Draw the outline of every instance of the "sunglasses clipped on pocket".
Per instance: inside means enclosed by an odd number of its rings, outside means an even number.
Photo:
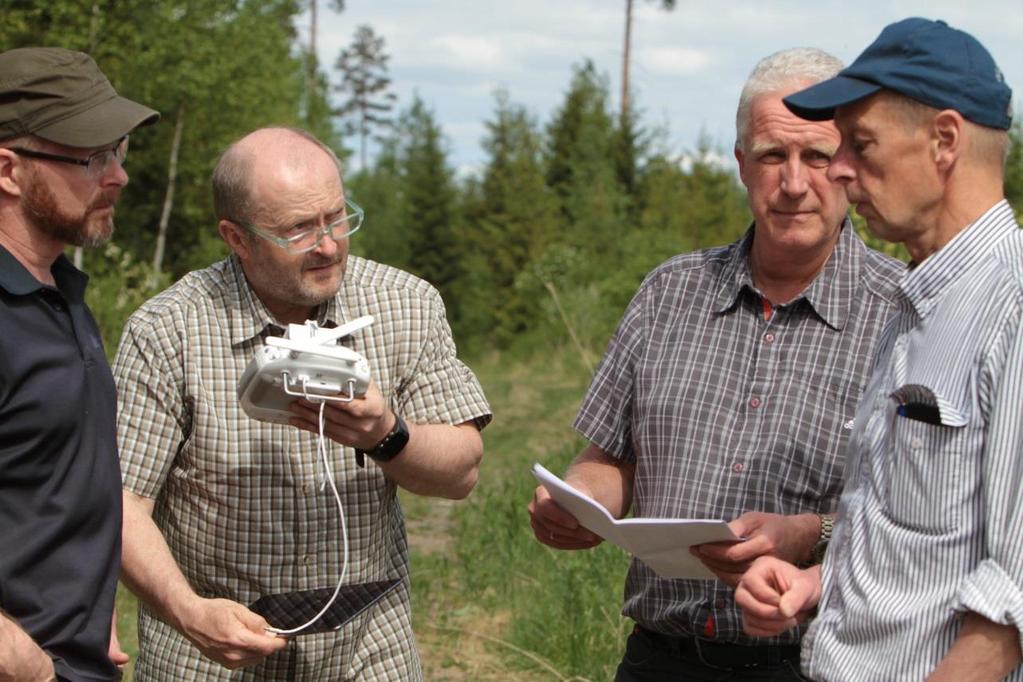
[[[298,627],[315,617],[334,594],[335,588],[316,589],[263,596],[248,606],[250,610],[264,617],[271,627],[281,630],[290,630]],[[303,635],[339,629],[378,601],[400,584],[400,578],[382,581],[341,586],[339,594],[328,610],[314,622],[296,634]]]

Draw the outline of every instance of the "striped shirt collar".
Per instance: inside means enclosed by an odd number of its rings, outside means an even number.
[[[1011,208],[1006,200],[1002,199],[960,232],[944,246],[914,268],[908,270],[899,287],[920,316],[924,317],[933,307],[940,293],[981,260],[987,257],[993,244],[1001,240],[1018,228]]]
[[[266,333],[279,334],[285,330],[255,293],[248,282],[239,259],[234,253],[227,258],[228,280],[235,284],[225,294],[231,302],[227,307],[227,329],[232,346],[237,346]],[[316,320],[321,325],[333,326],[342,322],[343,318],[340,312],[339,297],[336,295],[316,308]]]
[[[784,305],[793,305],[804,299],[824,322],[837,331],[843,329],[848,319],[866,247],[857,237],[850,221],[847,217],[842,224],[839,238],[831,255],[813,282],[796,299]],[[731,249],[729,260],[722,269],[713,311],[723,313],[733,308],[744,290],[756,292],[749,263],[749,254],[755,231],[755,222],[749,229],[737,248]]]

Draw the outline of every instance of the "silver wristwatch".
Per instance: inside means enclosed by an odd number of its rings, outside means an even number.
[[[813,548],[811,554],[811,565],[819,564],[823,562],[824,556],[831,538],[835,518],[833,514],[820,514],[820,533],[818,539]]]

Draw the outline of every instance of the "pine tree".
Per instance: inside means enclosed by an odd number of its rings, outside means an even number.
[[[496,108],[493,120],[487,122],[487,133],[483,146],[489,157],[480,187],[479,209],[465,229],[470,253],[482,254],[466,266],[473,283],[465,289],[466,307],[486,306],[491,318],[481,330],[503,346],[529,327],[537,312],[537,297],[543,295],[541,284],[531,273],[530,265],[543,250],[550,236],[557,231],[557,205],[552,194],[545,185],[541,138],[536,123],[523,107],[510,103],[508,93],[500,90],[496,95]]]
[[[376,35],[370,26],[363,25],[357,28],[351,46],[341,51],[334,67],[341,73],[341,82],[334,90],[349,95],[336,112],[346,121],[345,131],[349,134],[357,134],[360,141],[360,160],[362,169],[367,168],[367,142],[374,130],[391,128],[393,121],[387,115],[393,107],[397,95],[387,91],[392,81],[387,74],[387,64],[389,57],[384,50],[384,38]]]
[[[644,234],[643,241],[663,244],[662,251],[654,256],[659,261],[675,253],[729,243],[743,234],[750,222],[744,191],[734,174],[714,161],[714,150],[706,136],[701,136],[696,149],[678,157],[663,151],[653,157],[645,168],[639,192],[639,227]]]
[[[398,187],[401,194],[401,219],[406,229],[409,248],[408,269],[436,286],[448,300],[451,295],[450,287],[459,274],[459,247],[454,234],[456,215],[456,191],[452,173],[448,167],[440,128],[431,112],[417,95],[409,109],[401,116],[398,153],[399,177]]]
[[[345,192],[365,210],[365,224],[353,238],[351,244],[352,252],[403,269],[408,269],[410,260],[409,227],[404,224],[404,196],[401,190],[401,171],[399,165],[399,140],[397,135],[393,135],[384,140],[371,168],[345,175]]]
[[[594,268],[604,267],[603,258],[614,251],[613,241],[623,230],[627,232],[624,218],[628,199],[620,185],[616,157],[616,132],[608,106],[607,79],[597,75],[593,63],[588,61],[575,70],[570,88],[563,104],[548,127],[547,164],[547,183],[559,200],[562,214],[566,222],[563,242],[584,253],[584,261]]]

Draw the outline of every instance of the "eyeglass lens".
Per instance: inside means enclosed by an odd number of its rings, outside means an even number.
[[[101,151],[89,156],[88,161],[87,172],[92,175],[96,176],[104,174],[110,167],[111,163],[115,160],[122,165],[125,163],[128,149],[128,138],[126,137],[117,144],[116,148]]]
[[[350,223],[353,216],[345,215],[322,227],[312,228],[298,235],[296,239],[290,242],[290,249],[297,251],[312,250],[320,244],[323,238],[329,234],[331,239],[337,240],[344,238],[352,227]]]

